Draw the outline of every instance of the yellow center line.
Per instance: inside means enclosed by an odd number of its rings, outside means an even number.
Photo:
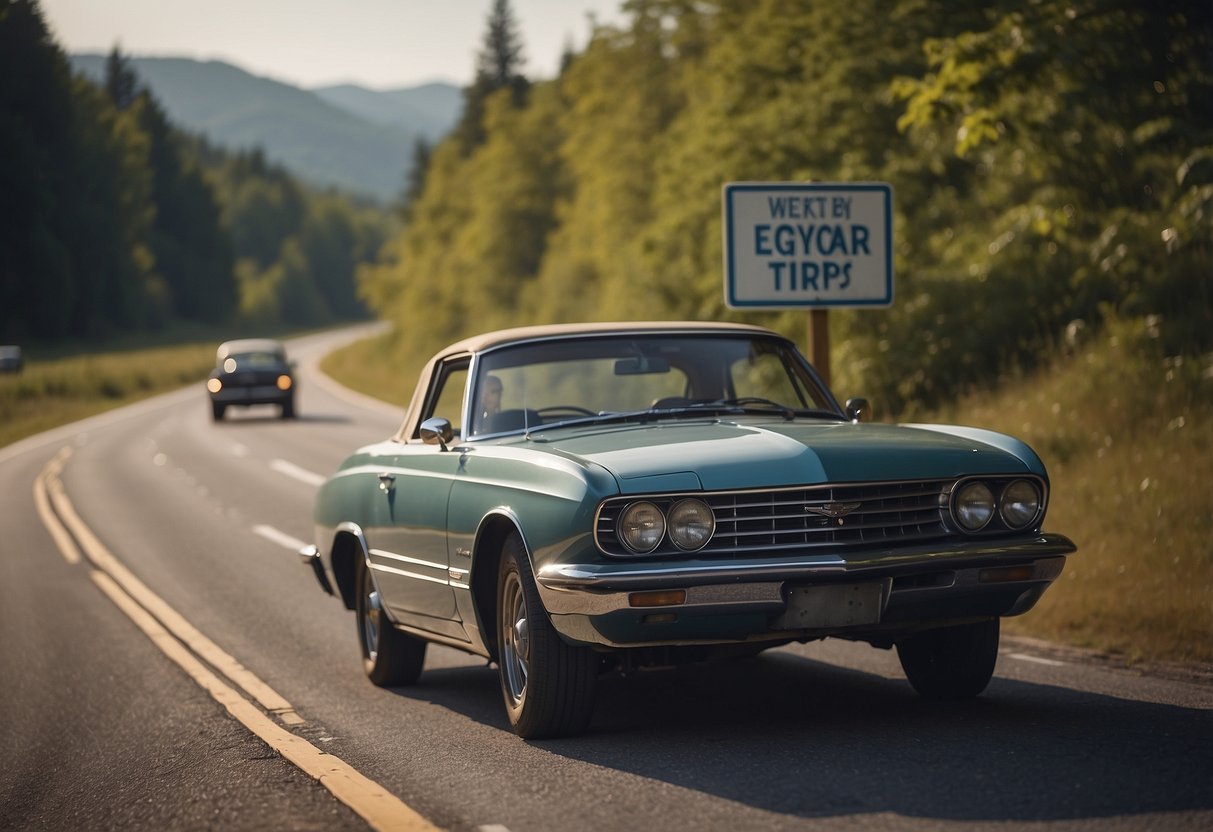
[[[438,829],[380,785],[362,775],[342,760],[321,750],[306,740],[281,727],[211,672],[153,617],[105,573],[94,570],[89,574],[93,581],[170,659],[176,663],[235,718],[277,752],[320,783],[376,829],[404,832],[427,832]]]
[[[127,569],[100,541],[78,515],[63,489],[57,475],[67,455],[61,454],[44,472],[51,503],[58,521],[68,529],[87,557],[97,568],[109,575],[170,631],[202,658],[250,695],[265,709],[279,715],[284,724],[300,725],[306,722],[296,714],[288,701],[240,664],[237,660],[200,632]]]
[[[81,556],[79,549],[70,535],[52,511],[48,494],[48,479],[50,466],[35,479],[33,493],[37,513],[50,534],[56,546],[68,564],[75,564],[80,562]],[[58,489],[62,487],[57,477],[53,481]]]
[[[40,517],[68,563],[80,562],[80,550],[97,569],[90,572],[91,579],[146,635],[233,716],[277,752],[312,777],[376,829],[406,832],[435,832],[439,829],[402,801],[340,759],[325,752],[275,723],[203,664],[201,658],[256,700],[262,707],[288,725],[306,724],[290,703],[195,628],[128,570],[99,540],[77,514],[58,479],[72,451],[66,447],[47,464],[35,482],[34,493]]]

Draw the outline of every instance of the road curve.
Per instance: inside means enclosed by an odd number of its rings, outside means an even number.
[[[677,829],[1213,829],[1213,684],[1135,675],[1021,642],[1007,642],[987,695],[964,705],[925,703],[911,692],[892,653],[840,642],[793,646],[751,660],[604,679],[590,732],[576,739],[526,743],[509,733],[492,667],[452,650],[432,649],[417,687],[379,690],[362,678],[352,616],[321,593],[292,550],[310,537],[314,489],[352,448],[394,431],[403,409],[345,393],[315,372],[316,358],[357,331],[300,338],[289,345],[300,366],[299,419],[283,423],[273,408],[253,409],[212,424],[202,384],[0,448],[0,755],[0,828],[289,829],[441,828],[454,830]],[[331,787],[341,777],[360,784],[378,811]]]

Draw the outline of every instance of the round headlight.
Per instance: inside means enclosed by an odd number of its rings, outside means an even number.
[[[277,386],[280,390],[285,391],[289,390],[292,386],[293,382],[292,378],[288,375],[279,375],[276,381]]]
[[[713,512],[707,504],[697,499],[684,499],[674,504],[670,510],[668,519],[670,536],[676,546],[685,551],[694,551],[700,549],[708,543],[714,533],[715,521]]]
[[[657,548],[664,536],[666,526],[665,517],[659,508],[651,502],[638,502],[630,505],[621,513],[618,523],[618,535],[625,545],[636,554],[647,554]]]
[[[1041,500],[1040,493],[1036,485],[1028,480],[1016,480],[1008,485],[1003,491],[1000,499],[999,510],[1001,517],[1009,528],[1019,530],[1027,527],[1036,520],[1039,513]]]
[[[978,531],[988,524],[994,513],[994,497],[989,488],[982,482],[971,482],[964,485],[955,496],[953,512],[956,520],[967,531]]]
[[[210,378],[207,383],[207,390],[212,393],[217,393],[221,391],[223,386],[221,381],[217,378]]]

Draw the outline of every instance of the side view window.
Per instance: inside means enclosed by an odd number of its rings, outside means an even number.
[[[464,402],[469,368],[467,359],[446,365],[442,368],[425,417],[441,417],[450,420],[454,432],[457,436],[461,434],[461,422],[464,411]]]

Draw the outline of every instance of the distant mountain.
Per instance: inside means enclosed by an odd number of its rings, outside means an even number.
[[[429,140],[445,135],[455,124],[463,105],[461,89],[452,85],[443,83],[432,83],[416,87],[378,91],[354,85],[343,85],[314,88],[313,92],[328,102],[374,123],[396,126],[412,132],[419,132]]]
[[[418,137],[434,143],[456,124],[462,103],[459,87],[438,83],[383,92],[347,85],[311,91],[251,74],[225,62],[174,58],[130,58],[131,66],[165,109],[171,121],[190,132],[205,135],[212,144],[231,149],[262,148],[268,157],[314,185],[343,189],[387,201],[399,194]],[[70,57],[73,70],[98,81],[104,78],[106,55],[81,54]]]

